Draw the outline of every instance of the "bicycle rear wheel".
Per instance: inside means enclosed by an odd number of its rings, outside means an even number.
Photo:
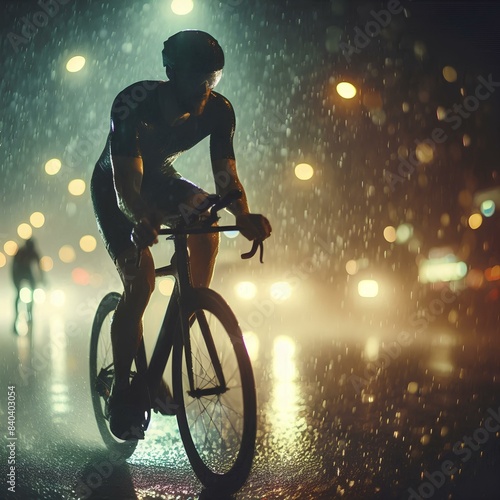
[[[91,395],[96,422],[100,433],[107,448],[126,458],[132,455],[138,443],[138,439],[122,440],[115,437],[110,430],[107,408],[108,401],[114,376],[114,368],[110,329],[113,314],[120,299],[121,295],[115,292],[111,292],[104,297],[99,305],[93,322],[90,346],[90,358],[89,362]],[[137,371],[137,365],[145,366],[146,361],[143,349],[139,349],[138,354],[132,365],[131,378]]]
[[[190,463],[201,482],[208,488],[216,488],[218,492],[231,493],[238,490],[246,480],[250,471],[254,455],[256,431],[256,399],[254,378],[250,362],[237,321],[229,307],[219,295],[208,289],[196,289],[188,311],[189,323],[189,338],[184,341],[178,320],[176,330],[176,340],[173,358],[173,377],[174,399],[179,406],[177,416],[180,432]],[[191,392],[188,366],[192,365],[194,388]]]

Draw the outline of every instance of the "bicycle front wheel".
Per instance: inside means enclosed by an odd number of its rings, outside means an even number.
[[[113,315],[121,296],[115,292],[111,292],[104,297],[98,307],[93,323],[91,335],[89,364],[91,397],[97,425],[102,438],[107,448],[117,453],[124,458],[131,456],[139,440],[135,439],[123,441],[115,437],[110,430],[107,407],[114,375],[114,368],[110,329]]]
[[[250,361],[237,320],[227,304],[218,294],[208,289],[195,289],[189,310],[189,336],[184,340],[179,322],[177,322],[175,346],[173,360],[173,377],[174,399],[179,406],[177,416],[180,432],[190,463],[201,482],[208,488],[215,488],[220,492],[232,493],[240,488],[246,480],[250,471],[254,455],[256,431],[256,399],[254,379]]]

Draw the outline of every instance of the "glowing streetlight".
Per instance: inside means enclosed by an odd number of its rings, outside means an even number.
[[[97,242],[95,238],[91,235],[85,235],[80,239],[79,243],[80,247],[83,251],[88,253],[93,251],[95,250],[97,246]]]
[[[45,172],[49,175],[53,175],[57,174],[60,170],[62,165],[60,160],[56,158],[55,158],[48,160],[45,165]]]
[[[25,223],[23,223],[18,226],[17,231],[18,235],[23,239],[27,240],[27,239],[31,238],[32,234],[32,228],[29,224]]]
[[[39,228],[43,226],[45,222],[45,216],[40,212],[35,212],[31,214],[30,218],[30,222],[33,227],[38,228]]]
[[[377,296],[379,292],[379,286],[377,281],[373,280],[361,280],[358,284],[358,293],[361,297],[368,298],[373,298]]]
[[[71,194],[75,196],[79,196],[83,194],[85,192],[86,186],[85,182],[81,179],[73,179],[68,185],[68,190]]]
[[[171,8],[174,14],[179,15],[185,15],[189,13],[193,10],[194,5],[192,0],[173,0],[171,6]]]
[[[468,223],[471,229],[477,229],[482,225],[483,219],[481,215],[482,214],[476,213],[470,216],[468,220]]]
[[[307,180],[311,179],[314,173],[313,167],[310,165],[306,163],[300,163],[302,164],[298,164],[295,168],[295,174],[298,179],[303,180]]]
[[[74,56],[67,62],[66,67],[67,71],[73,73],[78,72],[84,68],[86,61],[84,57],[82,56]]]
[[[347,99],[352,99],[357,93],[356,87],[350,83],[348,82],[341,82],[337,84],[336,88],[337,92],[342,98]]]

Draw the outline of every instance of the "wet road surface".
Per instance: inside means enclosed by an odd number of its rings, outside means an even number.
[[[305,317],[294,321],[294,330],[276,327],[260,335],[254,332],[246,335],[254,366],[258,390],[258,425],[257,450],[251,477],[234,499],[324,499],[335,498],[363,499],[418,498],[489,499],[500,498],[500,446],[499,350],[494,331],[475,333],[465,328],[452,328],[444,316],[406,328],[378,328],[355,320],[333,322],[324,332]],[[118,460],[104,448],[93,417],[86,372],[91,314],[82,314],[76,323],[66,309],[38,311],[40,319],[34,326],[33,368],[29,368],[27,338],[11,335],[6,321],[1,338],[2,386],[2,434],[6,436],[6,386],[16,385],[16,494],[6,498],[38,499],[85,498],[155,499],[223,498],[207,494],[193,473],[182,446],[175,418],[154,415],[146,438],[128,460]],[[9,493],[3,483],[2,498]]]

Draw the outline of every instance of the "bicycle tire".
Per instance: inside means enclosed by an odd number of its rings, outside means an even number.
[[[255,383],[251,364],[238,323],[232,311],[222,297],[212,290],[199,288],[194,290],[187,309],[189,321],[189,342],[193,364],[196,387],[211,391],[216,371],[210,358],[209,350],[217,356],[224,373],[229,390],[221,394],[204,395],[199,397],[188,394],[189,382],[187,378],[185,349],[180,326],[181,322],[177,320],[173,359],[173,379],[174,399],[178,405],[177,416],[180,433],[189,460],[196,474],[204,486],[210,489],[214,488],[219,493],[232,493],[240,489],[247,479],[253,462],[257,424]],[[211,347],[199,328],[200,318],[206,317],[210,328],[209,339],[214,340]],[[215,325],[223,327],[216,330]]]
[[[102,299],[97,309],[92,326],[89,364],[91,397],[97,425],[102,438],[107,448],[123,458],[127,458],[133,454],[138,443],[138,439],[122,440],[115,437],[110,430],[106,409],[107,401],[109,397],[114,374],[110,331],[111,317],[121,297],[120,293],[110,292]]]

